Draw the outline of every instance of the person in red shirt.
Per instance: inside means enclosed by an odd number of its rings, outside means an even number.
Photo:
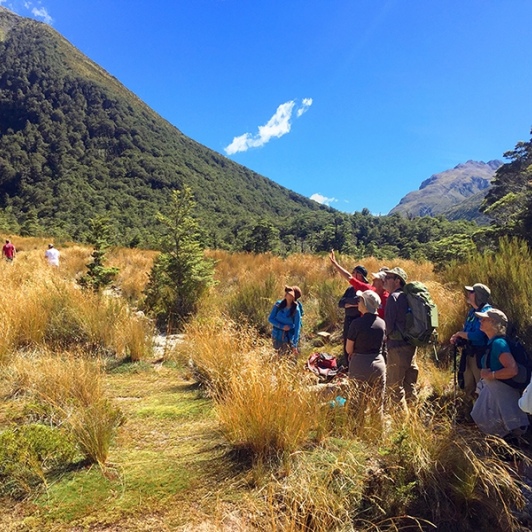
[[[13,260],[16,255],[16,250],[14,246],[10,241],[11,240],[6,240],[4,245],[2,249],[2,255],[8,263],[9,262],[13,262]]]
[[[345,269],[339,265],[335,258],[334,250],[331,250],[330,257],[329,256],[331,262],[344,278],[346,278],[355,291],[362,291],[371,290],[377,292],[382,300],[378,310],[379,317],[384,318],[385,305],[388,297],[388,293],[384,288],[383,279],[384,281],[384,272],[381,271],[373,275],[374,279],[372,284],[370,284],[366,276],[368,271],[362,266],[358,266],[353,270],[353,274],[351,274]]]

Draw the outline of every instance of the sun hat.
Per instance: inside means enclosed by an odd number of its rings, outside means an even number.
[[[492,320],[497,324],[508,325],[508,319],[505,313],[498,309],[491,309],[484,312],[475,312],[475,315],[479,318],[488,318]]]
[[[472,286],[466,286],[464,287],[466,291],[475,294],[476,300],[478,305],[482,305],[486,303],[489,299],[491,295],[491,290],[485,284],[477,283]]]
[[[402,268],[398,267],[395,267],[385,271],[386,275],[391,274],[396,276],[400,278],[404,283],[408,283],[407,282],[408,277],[406,273]]]
[[[285,286],[285,293],[290,293],[295,299],[295,300],[299,299],[302,295],[301,289],[297,286]]]
[[[357,291],[356,294],[359,297],[363,299],[365,307],[369,313],[374,314],[376,313],[381,303],[381,299],[379,295],[375,291],[371,290],[364,291]]]

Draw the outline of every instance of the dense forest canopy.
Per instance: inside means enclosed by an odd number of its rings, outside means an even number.
[[[233,240],[236,227],[241,220],[260,220],[264,217],[288,216],[293,213],[328,211],[322,206],[240,166],[188,138],[160,117],[95,64],[91,62],[46,25],[21,18],[0,8],[0,125],[0,202],[11,224],[18,223],[24,232],[39,231],[82,239],[87,219],[103,213],[115,219],[121,243],[150,241],[155,225],[155,213],[164,207],[172,189],[180,189],[185,182],[191,186],[197,199],[206,239],[210,245],[227,244]]]

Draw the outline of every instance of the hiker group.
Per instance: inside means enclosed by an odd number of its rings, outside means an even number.
[[[350,378],[360,384],[364,384],[374,400],[379,401],[383,408],[386,395],[390,402],[400,406],[403,411],[408,411],[408,403],[415,399],[417,390],[418,370],[416,357],[418,345],[425,343],[423,335],[427,335],[426,342],[430,339],[431,333],[437,328],[437,317],[436,308],[429,296],[425,286],[420,283],[408,283],[407,273],[400,267],[384,268],[372,274],[373,280],[371,285],[367,277],[368,273],[364,266],[358,264],[349,274],[337,261],[333,250],[329,257],[333,266],[351,284],[338,304],[346,309],[344,324],[344,352],[339,364],[345,367]],[[421,320],[423,327],[418,326]],[[417,301],[421,302],[419,309]]]
[[[530,363],[522,345],[508,337],[508,318],[504,312],[492,306],[490,302],[491,290],[481,282],[470,286],[464,287],[467,302],[470,307],[466,316],[463,329],[452,335],[450,341],[460,353],[457,375],[457,381],[465,396],[466,420],[469,416],[484,433],[514,439],[524,434],[529,426],[527,412],[532,413],[529,408],[524,407],[521,397],[523,390],[530,381]]]
[[[425,285],[416,281],[409,283],[407,273],[400,267],[384,267],[372,274],[372,283],[368,279],[368,272],[364,266],[358,265],[350,272],[340,265],[332,250],[328,259],[336,269],[350,284],[337,305],[345,310],[343,329],[343,353],[338,359],[338,372],[347,374],[350,380],[366,392],[369,399],[382,409],[397,406],[406,414],[417,395],[418,367],[416,358],[418,347],[433,342],[438,324],[437,309]],[[532,413],[532,384],[530,392],[530,408],[525,405],[527,392],[521,397],[523,390],[530,381],[530,364],[522,346],[507,338],[508,319],[502,311],[492,307],[490,301],[491,291],[486,285],[479,283],[464,287],[466,300],[469,306],[463,329],[452,335],[450,342],[454,346],[455,384],[463,390],[460,399],[465,421],[474,421],[483,432],[502,437],[517,437],[526,431],[529,423],[526,411]],[[297,355],[303,309],[300,301],[301,289],[296,286],[286,286],[284,298],[275,303],[268,319],[274,328],[272,334],[274,348],[281,354]],[[313,365],[322,362],[325,374],[331,366],[330,356],[314,353],[311,357]]]

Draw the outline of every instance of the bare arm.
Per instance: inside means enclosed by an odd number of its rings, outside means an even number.
[[[348,355],[348,359],[350,359],[354,351],[355,343],[353,340],[347,339],[346,344],[345,350]]]
[[[504,352],[499,355],[499,360],[503,366],[501,369],[493,371],[489,369],[481,369],[481,378],[489,380],[506,379],[510,379],[518,374],[518,369],[517,364],[513,356],[508,352]]]
[[[329,257],[331,262],[342,276],[347,280],[349,281],[352,277],[350,273],[345,269],[339,265],[335,258],[334,250],[333,251],[332,249]]]

